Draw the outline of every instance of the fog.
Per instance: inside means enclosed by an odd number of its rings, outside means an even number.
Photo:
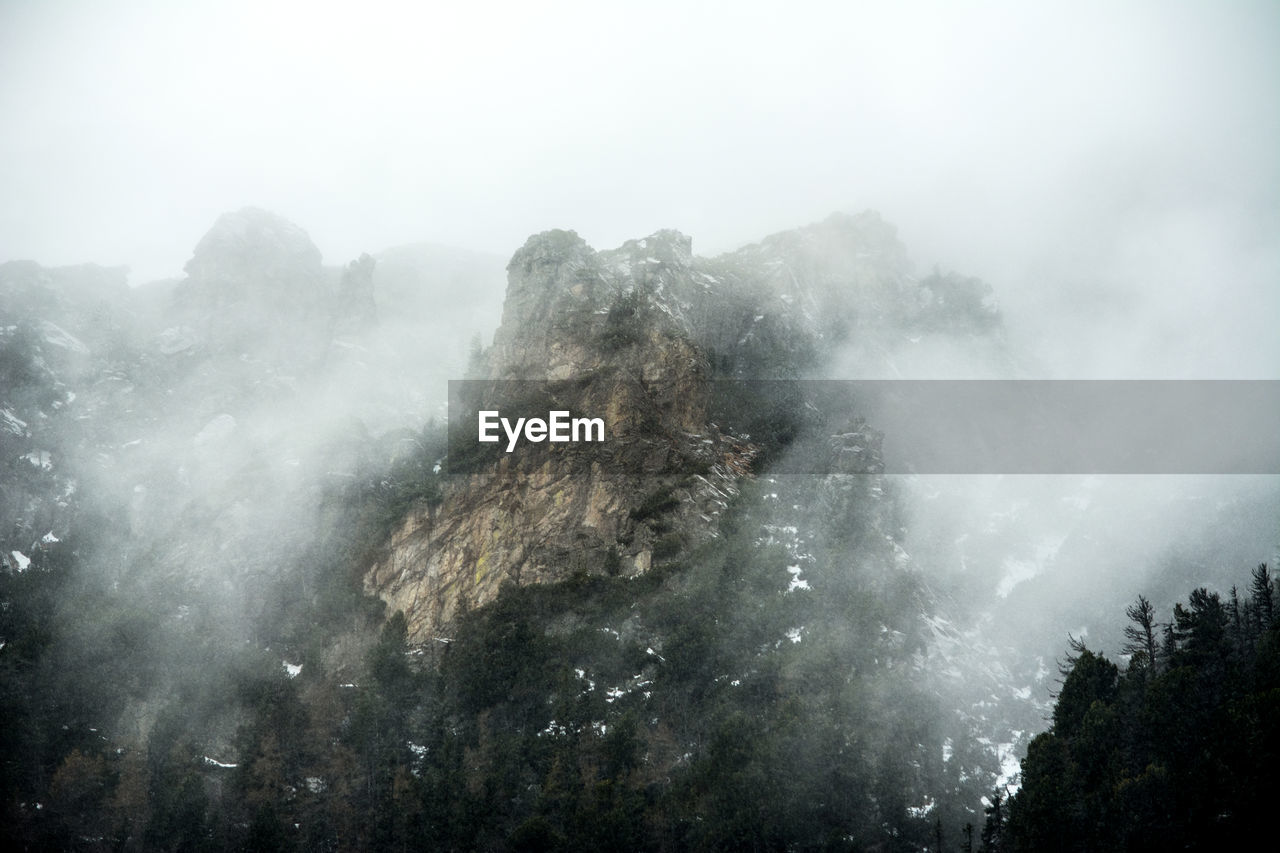
[[[998,335],[909,339],[903,327],[834,350],[812,378],[1280,379],[1280,8],[1270,2],[758,4],[450,4],[242,2],[52,2],[0,6],[0,261],[127,266],[129,291],[100,310],[20,317],[63,325],[88,345],[65,354],[46,336],[53,425],[2,441],[54,441],[52,462],[0,495],[23,510],[5,549],[72,535],[95,575],[86,595],[135,596],[153,610],[133,655],[181,669],[200,642],[245,643],[345,681],[367,648],[320,649],[295,621],[324,577],[380,548],[432,463],[426,424],[441,413],[445,381],[465,374],[473,335],[487,345],[500,319],[505,260],[534,232],[573,228],[599,250],[670,227],[692,236],[695,253],[706,258],[840,212],[879,211],[906,247],[913,283],[937,270],[987,281],[1003,317]],[[929,688],[965,716],[966,734],[999,745],[998,765],[1044,722],[1055,656],[1070,630],[1114,653],[1124,604],[1146,590],[1162,612],[1196,584],[1224,591],[1255,563],[1280,557],[1278,477],[993,477],[893,477],[893,534],[874,546],[922,580],[921,610],[934,630]],[[252,205],[300,261],[272,281],[320,293],[272,316],[253,269],[184,270],[198,241],[222,215]],[[145,675],[112,712],[146,741],[165,704],[184,706],[165,678]],[[799,485],[793,511],[765,519],[783,531],[824,525]],[[203,724],[210,744],[229,751],[241,718],[229,709]],[[374,253],[370,293],[346,288],[351,260]],[[1022,702],[987,720],[974,704],[1012,686]],[[250,294],[223,314],[215,292],[229,281]],[[377,634],[365,624],[326,630],[355,646]],[[861,543],[828,549],[850,563],[871,563]],[[378,322],[359,325],[353,306],[368,297]],[[60,505],[79,485],[85,509]],[[68,649],[92,648],[93,639],[72,635]],[[835,589],[845,564],[826,566]]]
[[[580,3],[423,6],[224,2],[162,3],[5,3],[0,28],[0,187],[0,256],[57,265],[87,261],[131,266],[133,283],[179,274],[192,240],[221,212],[256,203],[305,226],[331,264],[388,246],[425,239],[507,257],[531,232],[572,227],[600,248],[671,226],[694,236],[698,253],[712,254],[840,210],[876,209],[897,226],[920,262],[984,277],[1016,318],[1052,315],[1064,328],[1022,325],[1063,376],[1271,376],[1280,353],[1267,321],[1280,314],[1276,287],[1280,132],[1280,14],[1272,3],[979,3],[698,5],[655,2],[635,10]]]

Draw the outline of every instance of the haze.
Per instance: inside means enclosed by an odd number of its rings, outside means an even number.
[[[1102,363],[1067,338],[1045,344],[1050,359],[1070,361],[1072,375],[1272,376],[1280,357],[1268,320],[1280,314],[1276,291],[1280,198],[1280,11],[1273,3],[930,3],[648,4],[624,8],[588,3],[437,4],[254,2],[62,2],[4,3],[0,15],[0,259],[30,258],[47,265],[93,262],[130,265],[133,283],[180,274],[194,244],[220,212],[255,203],[305,226],[331,264],[395,244],[424,240],[508,256],[531,232],[573,227],[599,248],[670,226],[694,235],[696,251],[709,255],[840,210],[876,209],[897,225],[917,261],[987,278],[1010,314],[1077,313],[1083,301],[1114,343],[1131,310],[1143,309],[1156,325]],[[1189,355],[1177,340],[1212,313],[1206,339]]]
[[[77,748],[136,770],[131,820],[165,842],[175,780],[258,766],[271,742],[304,745],[318,757],[261,790],[290,790],[280,822],[328,838],[320,820],[286,820],[292,802],[375,816],[372,777],[351,776],[345,703],[377,698],[374,643],[400,662],[372,594],[434,596],[439,566],[456,568],[459,588],[483,591],[481,567],[494,554],[525,554],[526,543],[553,529],[566,555],[596,526],[524,494],[571,484],[568,470],[508,486],[447,479],[445,381],[503,366],[506,340],[562,338],[601,363],[662,375],[677,362],[806,378],[1280,378],[1280,3],[1260,2],[393,4],[0,0],[0,782],[12,778],[29,839],[59,810],[50,778]],[[949,834],[979,815],[978,791],[1013,782],[1029,739],[1048,724],[1055,660],[1069,632],[1115,656],[1126,606],[1143,593],[1165,619],[1196,586],[1226,592],[1261,561],[1280,559],[1280,476],[785,476],[879,447],[875,417],[864,431],[796,437],[764,416],[756,440],[780,453],[712,503],[737,515],[668,515],[686,492],[649,486],[571,490],[562,505],[615,513],[648,529],[559,561],[603,576],[655,568],[650,598],[615,609],[584,586],[547,584],[538,619],[560,619],[586,639],[544,670],[605,687],[650,684],[634,673],[682,659],[669,700],[699,745],[701,717],[721,712],[682,697],[748,692],[762,656],[784,648],[782,686],[810,683],[825,710],[792,763],[796,779],[825,780],[830,731],[972,789],[885,784],[903,821],[945,820]],[[533,240],[523,258],[592,259],[514,281],[530,285],[503,306],[506,262],[528,237],[573,228],[597,250],[671,227],[711,256],[796,228],[731,260],[690,263],[683,238],[589,253],[566,233]],[[437,700],[462,694],[396,686],[403,768],[421,768]],[[246,696],[249,677],[286,686],[316,725],[294,741],[251,734],[303,730]],[[410,537],[424,518],[458,520],[434,545],[457,561],[431,563]],[[532,557],[495,557],[484,571],[524,580],[541,572]],[[652,613],[668,649],[635,633],[634,657],[619,642]],[[395,551],[410,586],[386,583],[374,562]],[[249,826],[248,799],[225,812],[226,839]],[[707,292],[689,309],[647,293]],[[134,290],[89,267],[127,265]],[[468,659],[490,639],[458,640],[451,658]],[[541,674],[520,687],[546,713]],[[552,636],[553,621],[529,622],[532,637]],[[69,837],[108,838],[87,822]]]

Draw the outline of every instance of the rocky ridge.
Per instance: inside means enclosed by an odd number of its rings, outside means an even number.
[[[608,425],[607,447],[592,457],[546,445],[450,479],[439,503],[412,508],[365,576],[365,589],[388,602],[388,612],[404,611],[411,639],[422,643],[445,632],[459,611],[492,601],[505,582],[521,585],[561,581],[577,573],[644,574],[657,562],[715,534],[713,521],[737,492],[737,481],[747,474],[757,449],[746,440],[723,433],[709,418],[709,363],[685,324],[666,302],[665,278],[689,276],[689,240],[671,231],[648,238],[668,260],[625,265],[619,253],[596,253],[574,232],[550,231],[531,238],[512,258],[502,323],[476,371],[483,379],[552,381],[559,408],[602,416]]]
[[[475,379],[551,381],[561,388],[558,406],[579,413],[605,413],[613,457],[586,462],[572,452],[553,452],[547,445],[451,479],[438,502],[413,506],[365,572],[364,589],[406,615],[410,640],[420,643],[445,636],[458,613],[492,602],[505,582],[520,585],[557,582],[579,573],[636,575],[716,534],[715,520],[750,474],[761,445],[715,409],[713,378],[798,378],[849,336],[905,328],[931,304],[931,292],[912,276],[894,230],[873,213],[835,217],[711,260],[696,257],[689,237],[668,229],[608,251],[595,251],[573,231],[549,231],[532,237],[511,257],[502,322],[489,349],[472,367]]]

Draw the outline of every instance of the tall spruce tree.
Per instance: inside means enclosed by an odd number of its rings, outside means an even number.
[[[1250,588],[1254,614],[1259,632],[1267,630],[1271,625],[1273,620],[1274,596],[1273,582],[1266,563],[1257,566],[1252,573]]]
[[[1124,628],[1126,642],[1121,651],[1130,656],[1130,666],[1137,666],[1143,668],[1155,668],[1158,646],[1156,638],[1155,609],[1145,596],[1139,594],[1137,602],[1126,608],[1126,615],[1132,623]]]

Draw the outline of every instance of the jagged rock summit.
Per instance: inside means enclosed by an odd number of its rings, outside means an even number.
[[[216,289],[223,302],[252,296],[306,297],[308,288],[319,289],[322,279],[321,254],[305,230],[281,216],[259,208],[248,207],[222,214],[197,244],[184,269],[191,281]]]
[[[781,233],[727,255],[705,260],[694,255],[690,237],[667,229],[607,251],[595,251],[574,231],[552,230],[532,236],[511,258],[501,326],[473,366],[473,378],[556,382],[556,408],[605,417],[610,432],[608,452],[586,460],[572,452],[543,445],[473,466],[446,485],[441,501],[412,508],[365,573],[365,589],[407,616],[410,638],[421,643],[445,631],[459,612],[493,601],[503,583],[528,584],[561,581],[576,572],[637,574],[716,535],[716,520],[773,436],[750,435],[757,427],[718,404],[712,379],[794,379],[804,377],[837,348],[855,339],[871,351],[891,351],[895,339],[932,332],[940,294],[951,292],[949,279],[921,282],[912,275],[896,231],[873,212],[833,216],[816,225]],[[875,470],[877,461],[840,458],[832,470]]]
[[[177,285],[174,302],[180,334],[214,352],[233,354],[247,353],[278,363],[299,366],[316,361],[327,346],[335,310],[336,272],[322,266],[320,252],[303,229],[272,212],[250,207],[221,215],[197,244],[185,268],[186,278]]]
[[[594,251],[573,231],[548,231],[530,238],[510,261],[502,324],[476,368],[481,379],[552,380],[564,409],[603,416],[608,426],[608,448],[593,460],[542,446],[453,479],[439,505],[417,507],[406,517],[366,576],[366,588],[406,614],[411,638],[421,642],[445,630],[461,608],[481,606],[494,598],[503,583],[545,583],[566,579],[576,572],[644,573],[657,561],[713,534],[713,521],[736,491],[736,481],[748,472],[755,448],[708,423],[710,365],[685,322],[666,303],[665,283],[690,272],[690,239],[669,231],[603,254]],[[630,261],[645,245],[669,260]]]

